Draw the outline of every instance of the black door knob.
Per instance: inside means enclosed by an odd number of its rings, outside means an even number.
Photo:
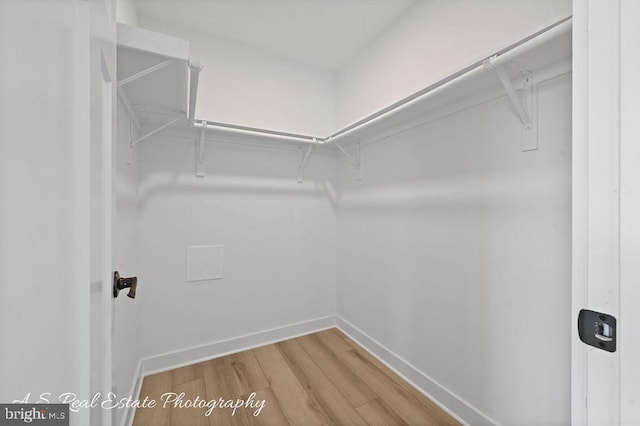
[[[120,276],[118,271],[114,271],[113,288],[113,294],[114,298],[118,297],[120,290],[124,289],[129,288],[127,296],[133,299],[136,295],[137,285],[137,277],[131,277],[125,278]]]

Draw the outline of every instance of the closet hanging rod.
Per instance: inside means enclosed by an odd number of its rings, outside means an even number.
[[[321,141],[325,143],[330,143],[374,122],[390,114],[403,109],[420,100],[479,73],[487,72],[483,63],[488,60],[494,65],[503,64],[526,52],[542,45],[567,32],[571,32],[572,22],[572,17],[568,17],[503,49],[488,58],[477,62],[417,92],[343,128]]]
[[[501,65],[514,59],[520,55],[543,45],[566,33],[571,32],[572,26],[572,17],[568,17],[556,23],[500,51],[490,57],[494,65]]]
[[[196,120],[194,126],[200,130],[206,122],[206,128],[209,130],[221,130],[236,133],[245,133],[282,139],[287,139],[295,142],[299,142],[311,144],[324,143],[323,139],[312,136],[285,132],[278,131],[231,124],[208,121],[209,120]]]

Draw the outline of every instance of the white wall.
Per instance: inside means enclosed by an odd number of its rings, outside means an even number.
[[[200,75],[196,112],[196,118],[268,129],[319,136],[327,135],[335,129],[335,76],[331,72],[315,68],[254,48],[230,41],[148,20],[140,17],[140,27],[188,40],[190,44],[190,56],[205,66]]]
[[[129,125],[128,114],[121,101],[117,101],[117,136],[113,161],[113,205],[114,209],[113,224],[113,266],[123,277],[136,276],[139,271],[138,263],[139,249],[137,178],[137,161],[134,153],[132,164],[128,164],[129,154]],[[140,357],[139,345],[140,299],[131,299],[126,296],[128,291],[124,291],[114,300],[113,311],[113,379],[114,391],[121,399],[129,395]],[[116,424],[120,424],[122,410],[116,410]]]
[[[89,60],[88,5],[72,0],[52,2],[15,0],[0,2],[0,158],[0,339],[2,346],[0,353],[0,401],[9,402],[32,393],[32,399],[44,391],[56,396],[63,392],[73,392],[83,396],[89,393],[89,307],[90,287],[88,254],[89,194]],[[88,424],[88,412],[72,417],[72,424]]]
[[[541,84],[539,95],[539,150],[522,153],[520,146],[521,127],[506,96],[390,137],[387,142],[367,145],[363,152],[365,181],[357,183],[352,165],[340,159],[338,167],[338,315],[500,424],[570,424],[570,401],[571,214],[571,79],[567,75]]]
[[[296,183],[296,174],[301,152],[207,143],[205,161],[206,178],[195,178],[195,154],[193,138],[155,137],[142,143],[139,149],[140,299],[143,309],[140,322],[141,353],[145,357],[213,342],[335,314],[336,285],[335,157],[333,153],[311,155],[303,184]],[[213,245],[224,244],[224,279],[185,284],[185,247],[193,245]]]
[[[132,26],[137,26],[138,22],[137,8],[136,7],[135,0],[116,0],[116,18],[117,22],[125,24]]]
[[[432,0],[428,1],[418,1],[410,8],[391,26],[344,66],[337,74],[337,127],[341,127],[379,110],[475,62],[483,59],[503,48],[571,14],[571,0],[455,0]]]

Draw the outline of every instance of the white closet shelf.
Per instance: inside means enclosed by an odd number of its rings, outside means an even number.
[[[198,73],[201,67],[197,61],[189,61],[189,42],[166,35],[118,23],[117,34],[117,91],[131,117],[132,125],[137,130],[138,136],[132,136],[131,144],[133,145],[167,127],[169,123],[173,124],[193,117],[197,92]]]
[[[524,130],[523,151],[537,149],[535,85],[548,77],[543,74],[553,67],[556,75],[571,70],[571,18],[569,17],[443,78],[435,83],[381,110],[375,112],[327,136],[302,135],[225,123],[195,119],[195,103],[200,65],[195,61],[189,61],[189,43],[166,35],[118,24],[118,66],[119,94],[128,106],[132,123],[142,135],[131,141],[132,145],[169,127],[183,135],[191,133],[198,144],[197,175],[202,175],[201,168],[203,160],[204,143],[207,135],[226,134],[234,140],[236,135],[252,136],[263,141],[300,145],[305,147],[299,168],[299,181],[313,147],[332,149],[342,153],[357,169],[361,169],[360,146],[373,138],[378,138],[426,115],[442,112],[479,97],[483,93],[501,91],[495,97],[508,94],[515,111],[514,118],[521,121]],[[354,147],[353,155],[347,151]]]
[[[524,71],[534,72],[556,63],[566,62],[571,56],[571,18],[567,18],[465,68],[452,73],[433,84],[381,110],[373,113],[329,135],[304,135],[197,119],[192,122],[198,132],[205,121],[208,131],[218,131],[222,133],[244,133],[292,142],[328,144],[341,140],[341,144],[348,144],[359,138],[364,137],[412,116],[424,114],[446,105],[457,102],[481,92],[500,85],[499,72],[487,72],[485,61],[492,57],[496,64],[502,67],[503,75],[512,80],[514,90],[522,90]],[[172,59],[176,62],[154,72],[154,76],[127,84],[125,91],[136,111],[158,115],[187,114],[188,84],[188,42],[154,32],[118,24],[118,78],[123,79]],[[157,126],[163,120],[156,118],[152,125]]]

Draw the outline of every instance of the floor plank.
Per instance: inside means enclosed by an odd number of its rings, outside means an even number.
[[[186,406],[184,407],[174,406],[171,410],[171,426],[182,426],[186,425],[195,426],[209,426],[209,422],[205,414],[208,408],[198,408]],[[203,379],[197,379],[174,386],[173,391],[179,395],[184,392],[184,396],[180,401],[184,403],[198,399],[206,401],[205,394],[205,384]]]
[[[269,386],[256,391],[255,401],[265,401],[264,407],[258,412],[254,410],[247,413],[248,424],[258,426],[287,426],[289,423],[275,395]],[[249,396],[245,395],[245,399]]]
[[[376,367],[365,359],[358,353],[353,350],[340,353],[340,356],[354,371],[366,383],[371,387],[373,391],[407,423],[413,425],[438,425],[443,423],[434,414],[428,411],[409,394],[402,388]]]
[[[221,399],[225,401],[238,398],[242,395],[239,390],[235,372],[228,356],[211,360],[203,364],[203,371],[205,386],[206,397],[208,401],[214,400],[218,401]],[[247,424],[245,409],[236,410],[234,413],[232,408],[228,408],[216,406],[209,416],[209,424],[213,426],[230,426]]]
[[[328,419],[330,424],[345,425],[357,425],[366,426],[366,422],[350,404],[338,389],[333,385],[329,379],[296,340],[289,340],[276,344],[294,373],[310,395],[318,404],[322,408],[324,416]]]
[[[389,407],[381,401],[377,399],[375,399],[364,404],[356,408],[358,412],[367,422],[371,426],[406,426],[407,424]]]
[[[229,356],[230,363],[234,370],[238,390],[241,395],[249,394],[269,386],[266,378],[257,360],[253,351],[246,351],[235,354]]]
[[[378,397],[377,395],[326,345],[316,334],[301,337],[296,339],[320,368],[347,399],[353,407],[357,407]]]
[[[210,399],[219,399],[217,398],[229,399],[239,397],[243,394],[239,388],[239,383],[229,357],[223,357],[222,358],[212,359],[203,364],[203,375],[206,385],[207,394]]]
[[[443,424],[454,426],[460,423],[443,410],[436,404],[391,370],[379,360],[335,327],[332,331],[348,343],[353,350],[362,356],[366,360],[372,364],[386,375],[411,396],[428,410],[436,415],[441,420]]]
[[[198,363],[182,367],[172,370],[173,374],[173,386],[199,379],[203,379],[203,367],[202,363]]]
[[[313,334],[318,337],[321,341],[335,353],[338,354],[352,349],[351,345],[334,332],[335,328]]]
[[[268,381],[273,392],[278,400],[281,407],[290,424],[297,425],[323,425],[329,421],[322,416],[320,407],[313,401],[290,368],[280,352],[274,345],[261,347],[253,350],[260,365]]]
[[[171,419],[171,408],[162,408],[161,394],[172,391],[172,371],[168,371],[145,377],[141,388],[139,400],[143,400],[146,396],[151,400],[156,400],[157,406],[153,408],[140,408],[135,411],[134,426],[169,426]]]

